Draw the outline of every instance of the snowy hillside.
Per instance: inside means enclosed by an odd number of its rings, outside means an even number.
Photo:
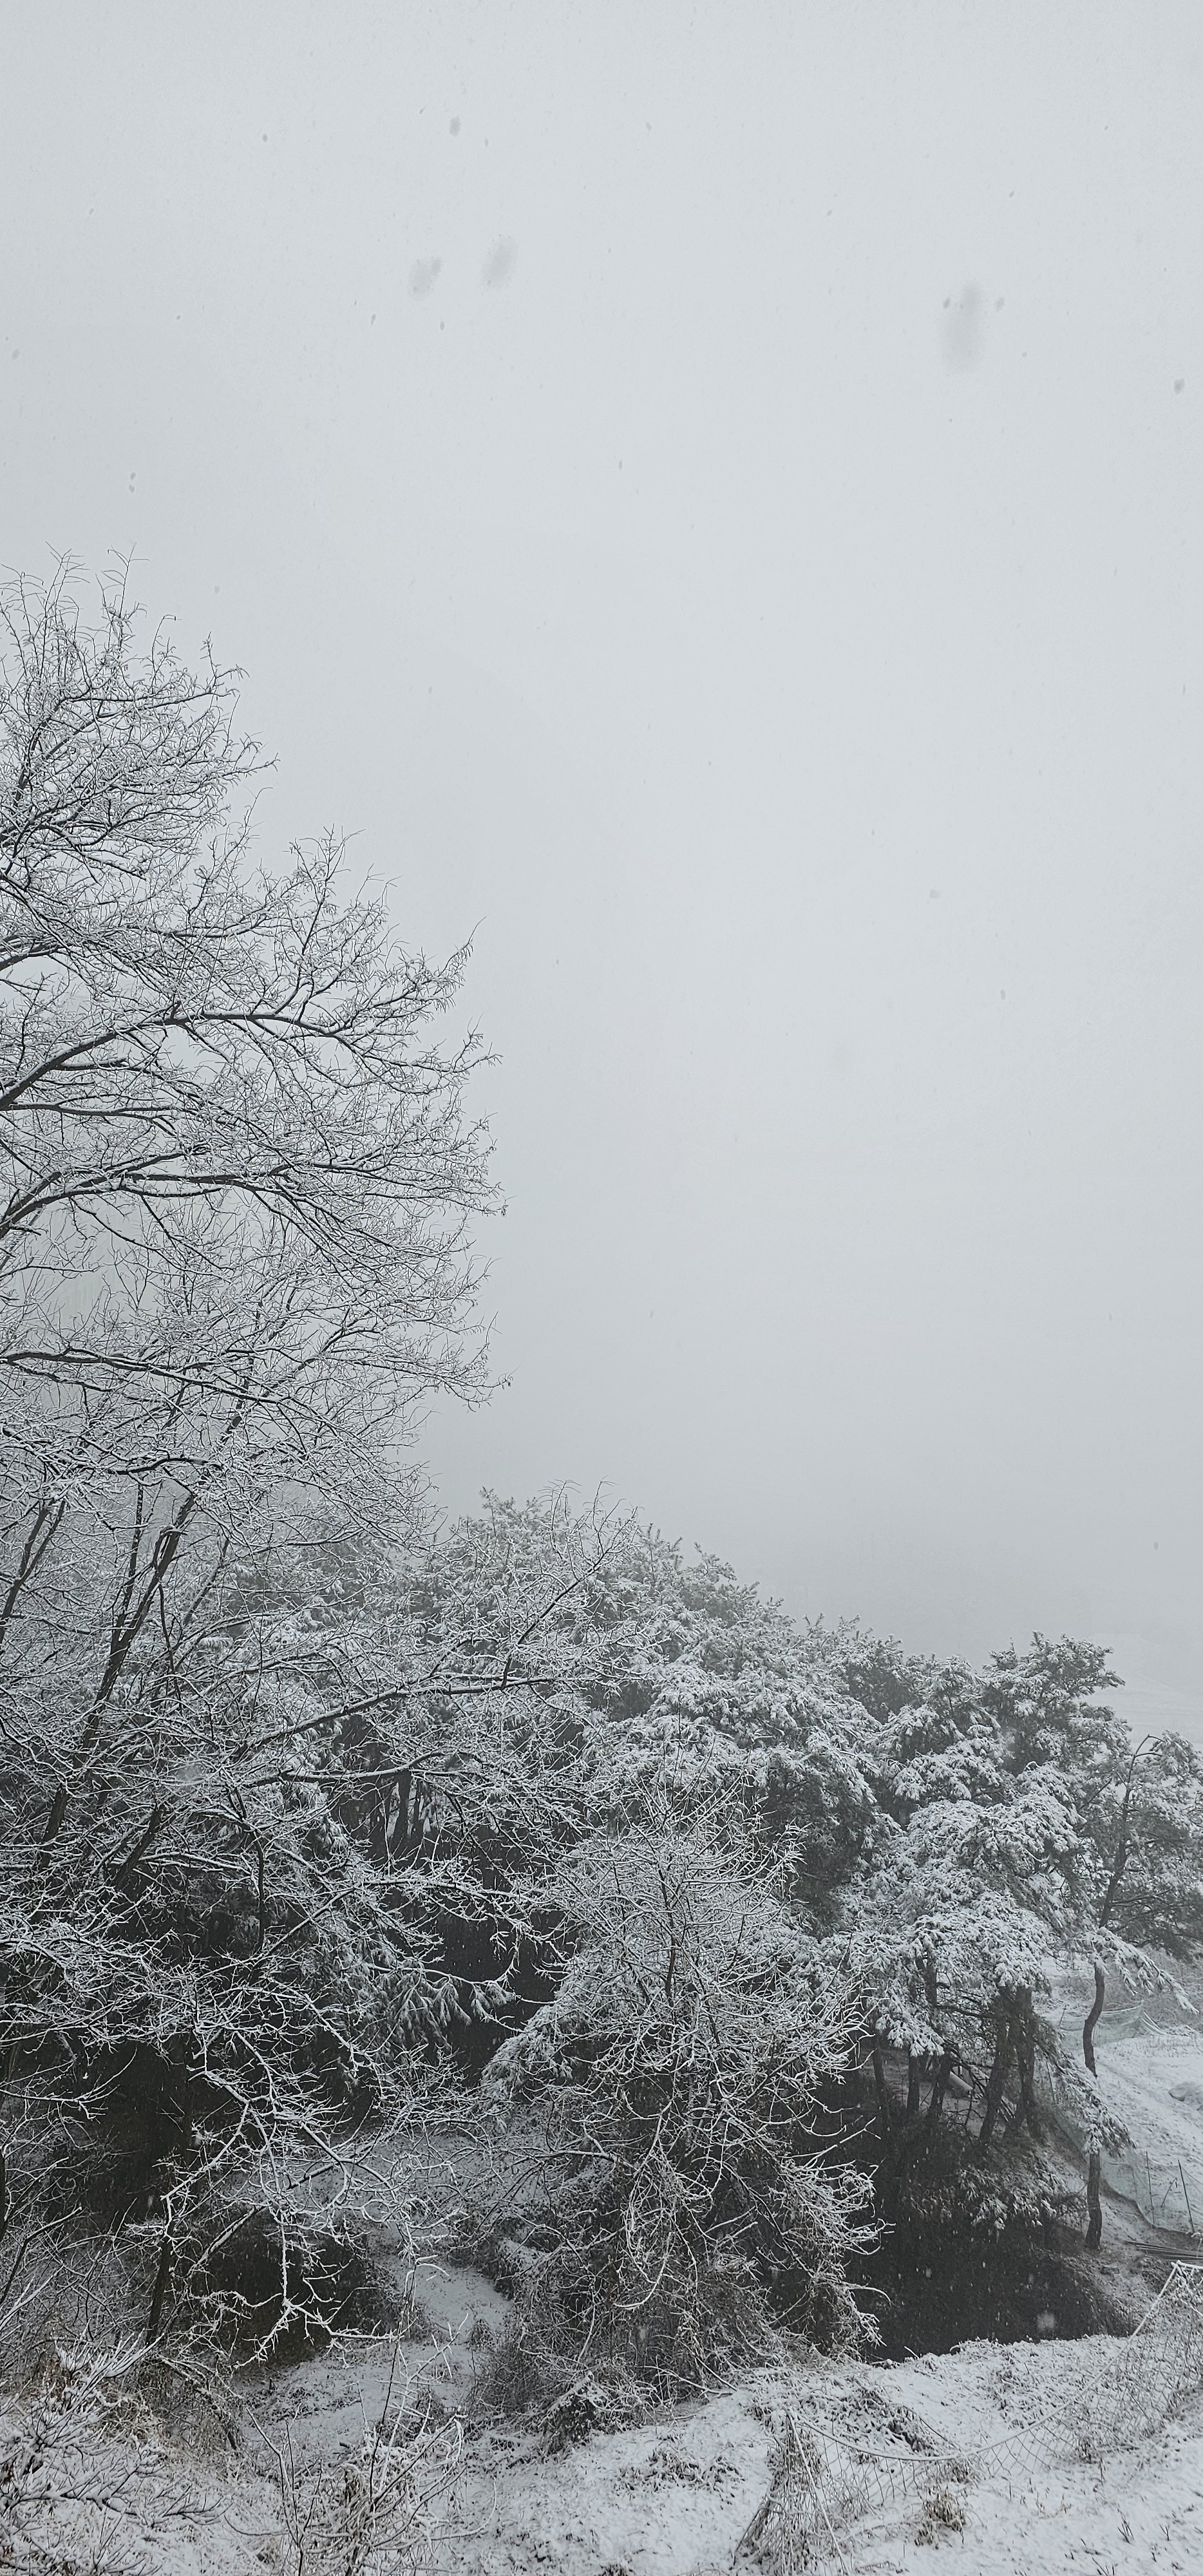
[[[401,2410],[409,2432],[426,2418],[424,2476],[408,2472],[390,2503],[383,2471],[380,2543],[355,2553],[354,2517],[363,2467],[361,2391],[371,2416],[386,2376],[363,2355],[276,2374],[241,2411],[236,2451],[203,2463],[124,2421],[89,2463],[106,2501],[84,2514],[69,2500],[73,2477],[51,2473],[58,2512],[37,2516],[39,2534],[109,2539],[108,2565],[173,2576],[258,2576],[258,2571],[446,2570],[518,2576],[726,2576],[735,2564],[781,2576],[794,2564],[876,2575],[931,2564],[932,2547],[957,2547],[957,2564],[992,2576],[1058,2576],[1073,2570],[1192,2570],[1203,2564],[1203,2404],[1196,2389],[1165,2422],[1125,2400],[1123,2373],[1132,2347],[1105,2337],[1069,2345],[978,2345],[882,2370],[864,2364],[766,2369],[716,2397],[566,2443],[548,2425],[480,2425],[463,2440],[430,2401],[470,2404],[475,2368],[467,2306],[434,2347],[404,2357],[419,2375]],[[14,2565],[34,2567],[34,2522],[27,2511],[13,2519]]]

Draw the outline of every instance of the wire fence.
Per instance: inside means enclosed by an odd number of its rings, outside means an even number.
[[[1115,2155],[1101,2154],[1101,2177],[1111,2191],[1134,2204],[1142,2217],[1158,2228],[1199,2239],[1203,2217],[1203,2172],[1177,2158],[1168,2161],[1153,2159],[1146,2153],[1134,2149]]]
[[[1101,2148],[1101,2178],[1110,2191],[1134,2205],[1142,2219],[1163,2230],[1197,2239],[1203,2238],[1203,2166],[1188,2156],[1156,2155],[1131,2145],[1113,2149]],[[1159,2017],[1140,1999],[1128,2010],[1108,2014],[1107,2027],[1096,2036],[1102,2051],[1130,2038],[1156,2040],[1163,2046],[1180,2042],[1185,2055],[1197,2062],[1198,2034],[1195,2026]],[[1077,2148],[1084,2153],[1089,2143],[1087,2128],[1052,2067],[1043,2068],[1041,2089],[1058,2123]]]
[[[1160,2293],[1126,2343],[1089,2338],[1074,2348],[1081,2366],[1059,2371],[1038,2405],[1027,2407],[1024,2421],[991,2442],[964,2451],[946,2445],[905,2408],[895,2410],[894,2429],[912,2449],[909,2457],[800,2407],[789,2409],[775,2455],[771,2491],[739,2543],[735,2560],[755,2558],[775,2576],[823,2566],[848,2569],[846,2545],[852,2525],[875,2513],[917,2502],[933,2526],[963,2527],[965,2517],[958,2491],[978,2480],[1036,2478],[1075,2460],[1098,2462],[1157,2436],[1180,2405],[1203,2389],[1203,2265],[1175,2262]]]

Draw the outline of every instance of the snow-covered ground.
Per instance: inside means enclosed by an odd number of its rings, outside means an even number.
[[[625,2568],[634,2576],[716,2576],[731,2569],[740,2540],[768,2496],[774,2439],[791,2411],[802,2432],[838,2423],[841,2448],[816,2446],[832,2465],[831,2481],[811,2501],[805,2526],[816,2563],[864,2573],[931,2565],[932,2548],[951,2548],[981,2576],[1060,2576],[1061,2570],[1203,2569],[1203,2408],[1198,2404],[1133,2453],[1115,2451],[1098,2465],[1072,2457],[1090,2410],[1092,2378],[1121,2356],[1124,2346],[1097,2341],[1074,2349],[1084,2365],[1083,2422],[1063,2412],[1067,2389],[1065,2347],[972,2345],[958,2353],[892,2368],[761,2375],[722,2396],[648,2428],[598,2436],[554,2460],[537,2456],[473,2464],[457,2509],[457,2564],[469,2575],[546,2568],[577,2576]],[[1050,2417],[1067,2456],[1027,2467],[1021,2453],[1036,2416]],[[878,2491],[860,2512],[839,2475],[844,2458]]]
[[[871,2576],[932,2565],[932,2551],[950,2551],[977,2576],[1061,2576],[1203,2569],[1203,2404],[1196,2395],[1165,2426],[1127,2448],[1097,2439],[1107,2415],[1108,2376],[1121,2364],[1125,2345],[1101,2338],[1072,2346],[980,2344],[884,2370],[865,2365],[763,2371],[714,2398],[553,2451],[537,2433],[493,2429],[468,2441],[457,2466],[452,2443],[431,2492],[427,2539],[366,2561],[374,2575],[422,2564],[472,2576],[544,2570],[563,2576],[725,2576],[770,2494],[783,2431],[791,2416],[819,2465],[820,2497],[804,2494],[816,2551],[806,2562]],[[325,2494],[309,2530],[305,2571],[341,2576],[346,2559],[337,2534],[341,2463],[351,2460],[362,2424],[354,2366],[327,2360],[282,2373],[259,2390],[240,2457],[191,2466],[153,2513],[150,2485],[131,2495],[127,2469],[133,2446],[111,2459],[108,2569],[159,2576],[252,2576],[301,2564],[284,2525],[272,2448],[291,2456],[302,2517],[326,2468]],[[464,2344],[425,2357],[448,2394],[466,2389],[472,2366]],[[1098,2461],[1074,2455],[1092,2433],[1104,2454]],[[762,2541],[789,2540],[770,2520]],[[756,2568],[756,2534],[741,2563]]]
[[[1129,2130],[1135,2144],[1156,2162],[1179,2158],[1187,2165],[1203,2169],[1203,2031],[1189,2025],[1134,2033],[1110,2043],[1104,2034],[1098,2052],[1099,2078],[1109,2102]]]

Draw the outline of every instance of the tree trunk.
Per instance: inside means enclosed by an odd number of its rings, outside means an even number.
[[[1106,1928],[1110,1921],[1112,1909],[1120,1889],[1129,1857],[1130,1847],[1129,1835],[1133,1787],[1136,1767],[1150,1744],[1150,1738],[1144,1736],[1134,1750],[1129,1764],[1122,1805],[1116,1852],[1108,1886],[1100,1913],[1100,1928]]]
[[[892,2153],[895,2127],[893,2106],[888,2088],[880,2045],[875,2044],[872,2051],[872,2062],[882,2148],[888,2158]]]
[[[923,2143],[924,2129],[910,2114],[912,2087],[918,2107],[918,2061],[911,2057],[908,2062],[908,2108],[901,2122],[889,2089],[882,2049],[875,2043],[871,2054],[877,2102],[881,2152],[877,2189],[879,2218],[887,2228],[897,2224],[910,2166]]]
[[[1115,1857],[1100,1914],[1100,1928],[1106,1929],[1123,1880],[1130,1851],[1129,1835],[1133,1787],[1136,1767],[1150,1739],[1144,1738],[1133,1752],[1126,1779]],[[1087,2203],[1088,2207],[1087,2250],[1097,2251],[1102,2240],[1101,2153],[1096,2143],[1088,2148]],[[1095,1999],[1083,2025],[1083,2049],[1086,2068],[1097,2083],[1097,2070],[1094,2047],[1094,2032],[1104,2006],[1106,1989],[1104,1972],[1100,1961],[1094,1960]]]
[[[170,2274],[172,2255],[172,2226],[170,2220],[164,2230],[146,2329],[146,2341],[153,2342],[158,2333]]]
[[[1023,2121],[1033,2138],[1041,2143],[1042,2133],[1036,2102],[1034,2080],[1035,2050],[1035,2019],[1031,1990],[1022,1988],[1015,2017],[1015,2039]]]
[[[979,2153],[984,2157],[990,2146],[1001,2106],[1012,2053],[1014,2035],[1012,2013],[1001,2000],[994,2006],[995,2049],[986,2087],[985,2103],[978,2139]]]
[[[926,2115],[927,2123],[933,2127],[937,2125],[942,2114],[946,2086],[952,2067],[951,2053],[946,2051],[936,2063],[933,2075],[931,2092]]]
[[[1106,1990],[1104,1972],[1101,1963],[1096,1959],[1094,1966],[1095,1998],[1083,2026],[1083,2049],[1086,2068],[1097,2081],[1097,2070],[1094,2047],[1094,2032],[1104,2007]]]
[[[906,2118],[908,2123],[913,2122],[917,2117],[920,2105],[921,2063],[917,2054],[908,2048]]]
[[[952,2066],[952,2052],[947,2049],[929,2063],[932,2087],[926,2117],[929,2125],[936,2126],[942,2113],[946,2085]],[[939,2028],[939,2009],[938,1986],[934,1962],[929,1956],[923,1962],[923,1981],[929,2020],[935,2029]]]
[[[1087,2199],[1088,2213],[1086,2250],[1097,2251],[1101,2243],[1103,2222],[1101,2195],[1101,2153],[1096,2143],[1090,2143],[1088,2150]],[[1097,1959],[1094,1964],[1095,1998],[1083,2026],[1083,2049],[1086,2068],[1097,2084],[1097,2069],[1094,2046],[1094,2031],[1104,2006],[1106,1989],[1104,1972],[1101,1964]]]
[[[1101,2197],[1101,2155],[1098,2147],[1093,2145],[1089,2148],[1087,2184],[1088,2224],[1086,2238],[1087,2250],[1097,2251],[1101,2243],[1103,2223]]]

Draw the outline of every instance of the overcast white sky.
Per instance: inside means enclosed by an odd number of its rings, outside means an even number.
[[[265,843],[341,824],[412,944],[445,949],[478,923],[470,1002],[502,1061],[481,1083],[510,1213],[488,1232],[501,1392],[487,1414],[431,1422],[428,1445],[446,1500],[598,1482],[811,1614],[858,1614],[915,1644],[978,1654],[1040,1626],[1115,1642],[1133,1713],[1198,1727],[1203,1664],[1200,1277],[1203,340],[1203,19],[1194,0],[1057,6],[849,0],[516,0],[516,5],[12,5],[0,6],[0,560],[26,570],[133,549],[140,595],[248,671],[244,710],[281,763],[262,815]]]

